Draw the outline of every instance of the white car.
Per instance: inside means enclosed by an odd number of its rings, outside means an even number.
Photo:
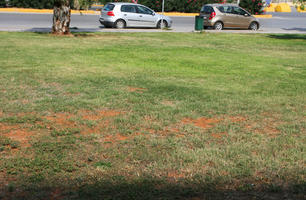
[[[119,29],[129,27],[154,27],[158,28],[165,27],[169,28],[172,24],[172,20],[169,17],[155,13],[154,11],[147,7],[139,4],[129,3],[107,3],[101,11],[101,15],[99,19],[100,23],[106,27],[114,27]]]

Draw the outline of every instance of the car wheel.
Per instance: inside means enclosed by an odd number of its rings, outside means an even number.
[[[160,20],[157,25],[157,29],[158,27],[160,30],[161,27],[165,28],[168,27],[167,21],[165,20]]]
[[[122,29],[126,27],[126,24],[124,20],[117,20],[114,25],[114,27],[118,29]]]
[[[210,27],[206,26],[203,26],[204,29],[208,29]]]
[[[214,29],[217,30],[222,30],[223,29],[223,25],[222,22],[216,22],[214,25]]]
[[[258,23],[254,22],[252,22],[249,27],[250,30],[254,30],[254,31],[258,30]]]

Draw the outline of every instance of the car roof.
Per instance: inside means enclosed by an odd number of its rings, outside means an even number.
[[[121,5],[136,5],[135,3],[123,2],[111,2],[107,4]],[[140,5],[140,4],[136,4],[138,5]]]
[[[216,4],[206,4],[202,6],[233,6],[240,7],[236,4],[229,4],[231,3],[225,4],[220,4],[214,3]]]

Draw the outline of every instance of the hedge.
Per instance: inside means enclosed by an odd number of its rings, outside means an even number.
[[[193,12],[198,13],[204,4],[213,3],[221,3],[225,0],[165,0],[165,12]],[[9,5],[13,7],[34,8],[42,9],[44,8],[48,9],[52,9],[54,5],[54,0],[10,0]],[[93,0],[71,0],[71,7],[75,9],[86,9],[95,2],[98,2],[102,4],[105,4],[109,2],[121,2],[119,1],[128,2],[132,2],[132,0],[101,0],[97,1]],[[240,0],[240,6],[244,8],[253,14],[261,14],[263,6],[262,0]],[[151,8],[156,11],[162,11],[162,0],[138,0],[138,3],[145,5]],[[0,7],[5,7],[5,0],[0,0]],[[227,0],[227,3],[230,3],[234,0]]]
[[[223,1],[224,0],[165,0],[165,6],[164,8],[166,12],[193,12],[197,13],[200,12],[201,7],[205,4],[212,3],[219,3]],[[138,0],[138,3],[146,6],[156,11],[161,11],[162,9],[162,0]],[[132,2],[132,0],[100,0],[101,4],[105,4],[108,2]]]
[[[0,0],[0,8],[6,7],[6,1],[4,0]]]
[[[240,0],[240,2],[239,6],[245,9],[251,13],[252,14],[262,14],[263,12],[263,4],[262,0]]]

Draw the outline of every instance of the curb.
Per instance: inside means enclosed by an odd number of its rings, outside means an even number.
[[[187,13],[173,12],[164,12],[164,15],[167,16],[192,16],[193,17],[199,15],[199,13]],[[157,12],[158,14],[162,14],[162,12]]]
[[[272,15],[270,14],[266,14],[268,15],[253,15],[254,17],[259,18],[272,18]]]

